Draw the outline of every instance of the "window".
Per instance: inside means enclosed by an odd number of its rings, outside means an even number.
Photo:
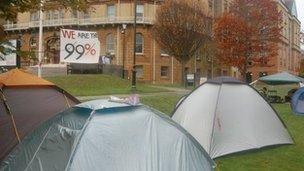
[[[116,12],[115,5],[108,5],[107,8],[107,15],[108,19],[114,19],[116,15]]]
[[[135,52],[138,53],[143,53],[143,37],[141,33],[137,33],[136,36],[136,45]]]
[[[227,12],[228,10],[228,1],[226,0],[224,2],[224,11]]]
[[[136,14],[137,20],[142,20],[143,19],[144,7],[143,5],[137,5],[136,10]]]
[[[212,13],[213,7],[213,0],[209,0],[208,3],[209,8]]]
[[[106,47],[107,53],[114,54],[115,50],[115,43],[113,34],[108,34],[106,38]]]
[[[185,74],[188,74],[189,72],[189,67],[185,67],[184,72],[185,70]]]
[[[169,67],[167,66],[161,66],[161,77],[168,77],[169,75]]]
[[[55,10],[54,12],[53,10],[51,14],[54,15],[51,17],[55,20],[60,18],[60,14],[58,10]]]
[[[136,67],[135,65],[136,77],[137,78],[142,78],[143,76],[143,66],[141,65],[137,65]]]
[[[29,43],[31,47],[33,47],[37,46],[37,42],[35,38],[36,37],[31,37]]]
[[[31,13],[30,16],[30,21],[39,21],[39,13],[37,12],[33,12],[35,13]]]
[[[77,10],[73,10],[72,12],[71,10],[71,18],[78,18],[78,11]]]
[[[83,16],[85,19],[91,18],[90,17],[90,13],[89,12],[85,12]]]
[[[161,48],[160,50],[161,56],[169,56],[167,52],[165,52],[167,51]]]
[[[46,11],[45,14],[45,20],[54,20],[63,19],[64,17],[64,11],[62,10],[49,10],[51,11]]]
[[[14,21],[6,20],[6,24],[10,25],[15,24],[17,24],[17,21]]]
[[[50,11],[45,11],[44,14],[44,20],[50,20],[51,19],[51,15]]]
[[[223,70],[222,72],[222,76],[228,76],[228,71],[227,70]]]
[[[90,17],[90,13],[88,12],[79,12],[79,16],[80,15],[82,19],[89,19]]]

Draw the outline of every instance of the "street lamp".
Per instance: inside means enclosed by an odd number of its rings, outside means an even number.
[[[22,44],[22,34],[19,34],[16,42],[16,49],[17,53],[16,54],[16,67],[20,69],[21,67],[21,61],[20,52]]]
[[[134,0],[134,21],[133,25],[134,29],[134,37],[133,48],[134,46],[133,51],[133,61],[132,76],[132,91],[135,92],[136,90],[136,32],[137,16],[137,0]]]
[[[121,34],[123,35],[123,48],[122,52],[123,62],[123,69],[122,78],[125,78],[125,33],[127,25],[128,24],[122,24]]]

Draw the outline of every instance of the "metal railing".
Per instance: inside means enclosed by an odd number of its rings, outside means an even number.
[[[46,27],[62,26],[71,25],[77,25],[81,26],[90,25],[96,25],[117,24],[132,24],[134,21],[134,17],[130,16],[132,17],[108,17],[88,18],[66,18],[62,19],[46,20],[43,21],[43,26]],[[6,24],[4,25],[4,29],[8,31],[11,30],[23,30],[31,28],[39,27],[39,21],[32,21],[30,22],[24,23]],[[137,19],[137,23],[140,24],[145,24],[152,25],[154,21],[154,18],[141,17]]]

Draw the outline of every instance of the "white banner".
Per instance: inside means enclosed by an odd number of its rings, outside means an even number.
[[[16,66],[16,53],[14,51],[16,50],[17,40],[9,40],[10,43],[9,44],[5,44],[1,45],[5,48],[4,52],[5,54],[0,53],[0,66]]]
[[[60,61],[62,62],[75,63],[97,63],[99,62],[100,50],[100,43],[98,38],[98,34],[96,32],[84,31],[65,29],[61,29],[60,34]]]

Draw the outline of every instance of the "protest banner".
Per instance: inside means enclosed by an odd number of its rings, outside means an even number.
[[[84,31],[65,29],[61,29],[60,34],[60,61],[62,62],[75,63],[98,63],[100,54],[100,43],[99,41],[97,32]]]

